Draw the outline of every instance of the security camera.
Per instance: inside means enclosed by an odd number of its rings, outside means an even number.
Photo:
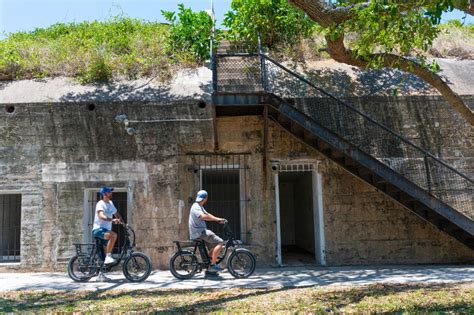
[[[274,170],[274,172],[278,171],[280,166],[280,162],[278,161],[271,161],[271,168],[273,172]]]
[[[130,135],[132,135],[136,133],[136,130],[134,128],[130,127],[128,127],[127,129],[126,127],[126,132]]]
[[[120,122],[124,122],[123,121],[128,119],[127,115],[123,114],[120,114],[116,116],[115,119],[116,121],[120,123]]]

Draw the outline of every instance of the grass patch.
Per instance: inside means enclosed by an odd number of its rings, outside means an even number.
[[[462,25],[457,20],[453,20],[439,26],[440,32],[439,36],[435,40],[428,53],[434,57],[442,57],[446,58],[448,57],[460,59],[474,59],[474,24]]]
[[[88,22],[64,24],[60,23],[46,28],[39,28],[31,32],[20,32],[12,34],[0,42],[0,79],[26,79],[61,76],[73,77],[84,83],[113,80],[122,78],[131,79],[142,77],[157,77],[166,80],[171,74],[172,61],[165,52],[169,26],[155,22],[147,22],[135,19],[123,17],[115,17],[103,22]]]
[[[365,313],[380,312],[451,312],[474,313],[474,284],[454,285],[378,285],[350,288],[319,287],[296,288],[197,290],[154,290],[73,292],[51,291],[36,292],[32,291],[14,292],[0,292],[0,312],[100,312],[113,310],[115,312],[130,311],[149,312],[153,311],[166,312],[270,312],[292,312],[312,313],[335,312]]]
[[[166,25],[156,22],[151,22],[125,17],[114,17],[102,22],[97,21],[65,24],[59,23],[46,28],[39,28],[31,32],[20,32],[11,34],[5,39],[0,41],[0,80],[34,79],[48,77],[64,76],[76,78],[82,83],[90,83],[124,79],[149,78],[157,78],[164,81],[170,78],[178,68],[195,67],[203,63],[202,56],[196,55],[194,44],[203,43],[207,37],[204,31],[198,31],[204,37],[197,41],[194,33],[187,34],[182,29],[196,31],[191,25],[186,28]],[[438,57],[468,59],[474,59],[474,24],[464,25],[454,21],[439,26],[440,33],[430,50],[425,54],[429,57]],[[313,35],[303,39],[294,45],[281,45],[271,52],[281,60],[294,60],[299,61],[330,58],[326,52],[326,42],[320,31],[316,29]],[[346,34],[347,44],[350,49],[352,34]],[[195,23],[200,24],[204,23],[197,19]]]

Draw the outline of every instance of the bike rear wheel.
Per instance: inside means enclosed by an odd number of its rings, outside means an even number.
[[[134,282],[140,282],[146,280],[150,274],[152,269],[151,265],[151,261],[149,257],[143,253],[139,252],[132,252],[125,260],[123,264],[123,272],[125,276],[129,281]]]
[[[181,279],[188,279],[194,276],[197,271],[197,259],[195,255],[190,252],[177,252],[171,257],[170,262],[170,266],[169,264],[170,271],[176,278]]]
[[[89,280],[96,275],[97,266],[91,262],[91,258],[88,256],[78,256],[76,255],[71,258],[68,263],[68,274],[70,278],[76,282],[85,282]]]
[[[227,268],[231,275],[237,278],[246,278],[253,274],[255,270],[256,264],[256,260],[254,255],[249,251],[245,249],[235,249],[229,257],[227,261]]]

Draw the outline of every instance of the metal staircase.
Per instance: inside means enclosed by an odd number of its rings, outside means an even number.
[[[474,181],[431,154],[352,106],[324,91],[305,78],[262,53],[254,53],[240,47],[236,53],[229,43],[224,42],[213,56],[212,64],[213,76],[213,101],[216,106],[216,116],[265,114],[281,127],[311,146],[352,174],[358,177],[379,190],[436,227],[474,250]]]

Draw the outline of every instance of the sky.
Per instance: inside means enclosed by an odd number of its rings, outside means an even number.
[[[21,31],[31,31],[37,28],[44,28],[56,23],[80,22],[85,21],[100,20],[104,20],[109,17],[123,14],[126,16],[151,21],[165,21],[160,10],[171,11],[176,11],[178,3],[183,3],[187,8],[191,8],[196,11],[201,10],[208,10],[211,6],[211,0],[0,0],[0,33],[7,33]],[[219,26],[222,21],[225,12],[230,10],[231,0],[214,0],[214,9],[218,24]]]
[[[185,7],[189,7],[196,11],[210,9],[211,5],[211,0],[0,0],[0,38],[4,38],[6,33],[21,31],[31,31],[37,28],[44,28],[56,23],[80,22],[85,21],[100,20],[104,20],[109,17],[123,14],[126,16],[151,21],[165,21],[160,10],[175,11],[179,3],[183,3]],[[229,11],[232,0],[214,0],[214,8],[218,26],[221,23],[225,12]],[[458,19],[465,16],[463,12],[459,11],[455,11],[443,15],[443,20]],[[468,15],[466,19],[466,23],[474,23],[474,17]]]

